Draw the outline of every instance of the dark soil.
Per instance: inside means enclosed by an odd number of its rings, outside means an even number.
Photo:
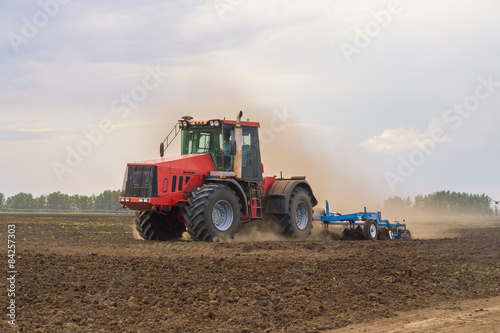
[[[132,238],[132,216],[78,215],[4,215],[0,216],[0,235],[6,268],[7,224],[16,224],[16,268],[18,272],[16,284],[17,330],[26,332],[316,332],[392,316],[398,311],[435,306],[445,302],[488,297],[500,295],[500,227],[455,229],[459,237],[427,240],[349,241],[330,240],[205,243],[187,241],[167,242],[145,242]],[[0,322],[0,331],[12,330],[4,311],[4,317]],[[1,292],[0,304],[7,305],[7,292]],[[6,291],[6,279],[1,279],[0,286]]]

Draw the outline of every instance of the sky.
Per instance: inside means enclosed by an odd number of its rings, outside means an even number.
[[[126,163],[159,157],[158,146],[181,116],[189,114],[197,119],[234,118],[241,109],[245,118],[261,122],[262,158],[266,175],[306,175],[319,201],[329,200],[341,207],[375,205],[394,195],[405,197],[445,190],[485,194],[500,200],[499,164],[500,86],[500,2],[494,0],[474,1],[349,0],[285,1],[268,0],[96,1],[57,0],[23,1],[6,0],[0,4],[0,173],[0,192],[10,196],[22,191],[39,195],[59,191],[70,194],[89,194],[121,188]],[[179,155],[178,142],[168,148],[167,156]]]

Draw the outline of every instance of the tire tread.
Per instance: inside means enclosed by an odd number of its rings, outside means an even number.
[[[188,233],[194,240],[203,241],[212,241],[214,237],[210,233],[206,226],[205,215],[208,200],[216,191],[223,190],[229,191],[237,199],[236,193],[229,187],[221,184],[208,183],[203,185],[202,187],[198,187],[196,191],[193,192],[188,200],[188,202],[184,207],[185,214],[184,216],[186,220],[185,223]],[[239,205],[239,209],[241,212],[241,202]]]

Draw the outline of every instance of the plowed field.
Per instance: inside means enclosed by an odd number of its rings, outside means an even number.
[[[418,230],[434,231],[438,238],[419,239],[419,233],[412,230],[415,239],[386,241],[344,241],[320,237],[318,224],[314,226],[315,233],[306,241],[264,240],[274,238],[265,236],[259,238],[253,230],[247,231],[251,236],[240,236],[238,241],[223,243],[203,243],[184,240],[173,242],[147,242],[133,239],[131,216],[81,215],[4,215],[0,216],[0,227],[5,271],[7,271],[7,224],[16,224],[16,327],[8,324],[5,309],[0,325],[0,331],[15,330],[28,332],[320,332],[355,324],[360,325],[395,316],[402,311],[439,308],[468,300],[500,296],[500,220],[471,223],[447,223],[419,225]],[[0,300],[1,307],[8,305],[6,280],[2,278]]]

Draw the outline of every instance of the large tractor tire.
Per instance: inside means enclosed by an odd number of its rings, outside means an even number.
[[[372,219],[369,219],[365,221],[363,231],[366,239],[369,240],[377,240],[378,236],[378,226],[376,222]]]
[[[312,207],[310,195],[308,193],[305,189],[298,187],[293,190],[289,200],[289,205],[288,214],[284,215],[279,218],[279,225],[281,232],[284,236],[296,239],[306,239],[310,233],[312,228]]]
[[[206,184],[194,191],[184,207],[185,213],[184,215],[187,231],[194,240],[205,241],[212,241],[215,239],[231,239],[238,232],[241,225],[241,205],[235,192],[227,186],[220,184]]]
[[[163,241],[182,238],[182,236],[186,229],[185,225],[177,219],[174,213],[164,215],[150,211],[136,211],[135,214],[136,215],[135,220],[136,229],[141,237],[146,240],[150,240]]]

